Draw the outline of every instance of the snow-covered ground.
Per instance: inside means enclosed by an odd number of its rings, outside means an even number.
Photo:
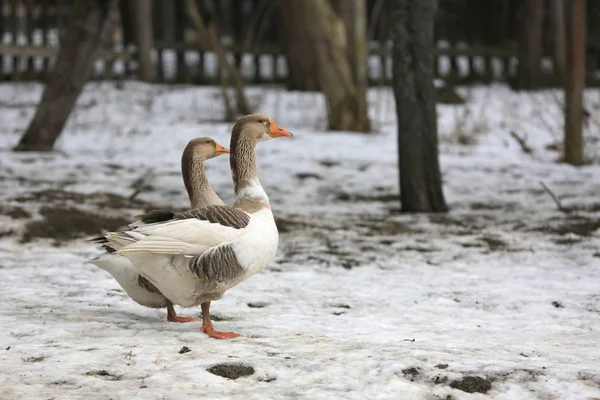
[[[390,90],[372,90],[369,94],[375,135],[325,132],[325,105],[321,96],[260,88],[248,89],[256,110],[269,114],[296,137],[259,144],[259,171],[280,226],[281,242],[277,260],[263,272],[235,288],[213,305],[216,329],[239,331],[243,336],[226,342],[210,339],[198,331],[200,325],[167,323],[164,310],[145,309],[130,300],[107,273],[83,262],[100,252],[86,241],[101,227],[115,229],[145,209],[160,207],[184,208],[187,200],[179,172],[180,154],[189,138],[208,135],[227,146],[231,123],[221,123],[222,111],[216,88],[150,86],[128,82],[121,90],[111,83],[89,84],[53,154],[17,154],[10,152],[32,115],[42,87],[34,84],[3,84],[0,90],[0,399],[283,399],[600,399],[600,166],[600,96],[597,91],[587,92],[586,103],[591,114],[585,145],[591,164],[577,169],[557,162],[561,137],[560,104],[555,93],[516,94],[501,86],[460,90],[470,100],[463,106],[438,106],[444,189],[452,212],[445,215],[398,215],[394,103]],[[208,162],[209,179],[228,204],[233,191],[226,156]],[[208,372],[211,366],[243,363],[249,375],[232,380]],[[134,200],[127,200],[141,177],[150,186]],[[561,212],[539,182],[545,182],[569,212]],[[524,153],[510,131],[524,139],[532,152]],[[198,309],[179,309],[180,315],[198,315]]]

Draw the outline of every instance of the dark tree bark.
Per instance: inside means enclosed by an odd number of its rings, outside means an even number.
[[[139,76],[142,81],[149,82],[153,82],[155,78],[155,73],[152,61],[151,54],[153,47],[153,35],[152,12],[152,0],[127,0],[133,20],[134,39],[137,49],[137,57],[139,65]]]
[[[531,90],[539,87],[541,78],[541,70],[540,63],[542,56],[543,45],[542,41],[543,37],[544,8],[545,0],[526,0],[521,3],[521,18],[520,22],[521,28],[521,37],[519,41],[519,61],[516,88],[522,90]]]
[[[564,0],[551,0],[550,8],[551,10],[551,18],[554,35],[554,72],[559,82],[563,83],[565,78],[566,70],[566,33],[564,7]]]
[[[313,44],[308,40],[298,40],[298,38],[302,38],[305,32],[304,20],[296,16],[301,15],[303,5],[301,1],[296,1],[292,0],[283,5],[285,8],[279,15],[282,21],[282,29],[279,30],[283,49],[285,50],[288,66],[287,88],[290,90],[307,91],[320,91],[320,87],[314,69],[317,62],[315,58],[317,56],[312,49]]]
[[[363,114],[367,114],[367,90],[368,86],[367,65],[368,52],[367,49],[367,19],[366,0],[333,0],[333,8],[343,22],[345,27],[346,41],[346,55],[351,68],[359,102],[359,113]]]
[[[326,97],[328,112],[328,129],[333,130],[339,130],[365,132],[370,131],[370,123],[365,107],[361,106],[364,99],[360,99],[349,62],[346,53],[344,24],[333,10],[328,1],[318,0],[278,0],[282,18],[296,19],[297,29],[295,40],[308,42],[306,57],[315,60],[311,67],[311,72],[317,79],[318,85]]]
[[[390,0],[391,20],[394,24],[393,33],[393,85],[398,121],[398,144],[400,179],[401,209],[405,212],[444,212],[448,209],[444,198],[438,156],[437,117],[435,108],[434,67],[434,18],[437,6],[437,0]]]
[[[69,23],[62,35],[55,65],[49,75],[43,92],[41,101],[27,130],[14,150],[19,151],[48,151],[52,150],[67,121],[71,111],[88,78],[96,59],[95,55],[101,43],[107,41],[111,31],[112,17],[117,9],[118,0],[77,0],[73,6]]]
[[[586,0],[569,0],[567,10],[568,20],[567,27],[568,37],[567,60],[567,72],[565,90],[565,122],[564,145],[564,161],[573,165],[582,165],[584,161],[582,125],[584,116],[583,101],[583,94],[585,75],[585,62]]]

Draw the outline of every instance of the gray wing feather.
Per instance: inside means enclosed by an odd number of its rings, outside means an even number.
[[[140,275],[138,275],[138,285],[144,289],[149,292],[158,294],[162,294],[160,290],[147,279],[144,277]]]
[[[140,217],[141,221],[146,224],[165,222],[171,220],[184,220],[193,218],[219,224],[226,227],[230,227],[236,229],[241,229],[246,227],[250,221],[250,216],[242,210],[222,205],[210,205],[178,213],[173,213],[166,211],[156,210],[152,211],[147,214]]]
[[[244,273],[244,269],[239,263],[236,255],[230,244],[217,247],[201,255],[191,258],[189,262],[190,270],[200,279],[204,281],[225,281],[233,279]]]
[[[236,229],[241,229],[246,227],[250,221],[250,216],[242,210],[222,205],[210,205],[203,207],[190,210],[180,213],[174,215],[174,219],[185,219],[194,218],[207,221]]]

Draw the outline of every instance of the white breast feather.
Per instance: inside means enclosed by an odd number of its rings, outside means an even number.
[[[237,257],[239,264],[247,271],[244,278],[246,279],[265,268],[275,257],[278,245],[278,231],[271,211],[268,207],[252,215],[251,221],[248,227],[250,231],[247,235],[232,243],[234,251]]]
[[[266,204],[269,204],[269,200],[267,195],[257,178],[245,182],[248,184],[239,190],[236,195],[236,202],[246,197],[246,198],[261,199],[259,200]]]

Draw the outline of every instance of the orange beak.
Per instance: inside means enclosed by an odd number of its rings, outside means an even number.
[[[218,156],[224,154],[230,153],[230,150],[227,148],[226,148],[215,142],[216,151],[216,155]]]
[[[270,126],[270,131],[269,135],[273,138],[284,137],[290,137],[293,135],[288,131],[278,126],[275,121],[271,118],[269,118]]]

